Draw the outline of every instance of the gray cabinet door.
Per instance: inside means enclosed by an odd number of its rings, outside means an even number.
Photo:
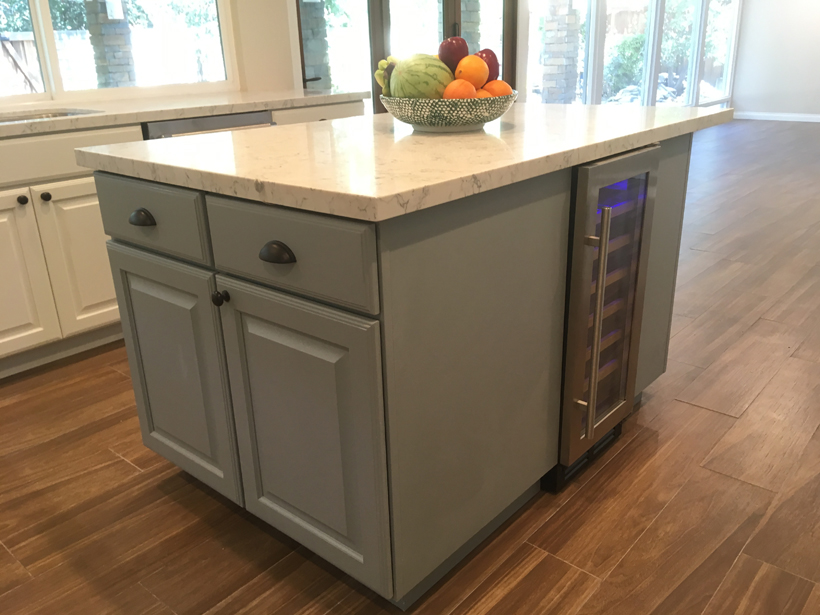
[[[221,307],[247,510],[294,538],[336,566],[388,598],[392,596],[392,586],[379,323],[218,274],[217,288],[230,293],[230,301]]]
[[[214,273],[114,243],[109,241],[108,248],[121,315],[144,444],[239,505],[243,502],[234,428],[219,314],[209,297],[215,289]]]

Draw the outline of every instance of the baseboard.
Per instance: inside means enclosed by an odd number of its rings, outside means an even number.
[[[734,118],[742,120],[759,120],[774,121],[797,122],[820,122],[820,114],[777,113],[759,112],[743,112],[735,111]]]
[[[121,323],[117,322],[113,324],[67,338],[0,359],[0,380],[19,373],[107,344],[123,338]]]

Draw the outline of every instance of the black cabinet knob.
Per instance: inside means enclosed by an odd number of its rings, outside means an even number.
[[[128,220],[131,225],[145,227],[149,227],[156,226],[156,221],[152,214],[146,208],[139,208],[131,213]]]
[[[270,241],[262,247],[259,253],[260,260],[275,264],[289,264],[298,262],[293,251],[287,245],[280,241]]]
[[[24,205],[28,204],[29,200],[27,196],[21,195],[19,196],[18,196],[16,200],[20,205]]]
[[[217,290],[211,294],[211,298],[212,302],[215,306],[220,307],[226,302],[230,302],[230,295],[227,290],[221,292]]]
[[[49,192],[42,192],[40,196],[43,201],[48,201],[52,200],[52,194]]]

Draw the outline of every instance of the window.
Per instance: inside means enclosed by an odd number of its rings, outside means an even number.
[[[6,74],[11,66],[22,77],[27,91],[21,91],[16,82],[3,79],[0,86],[0,95],[44,92],[43,81],[34,79],[41,74],[38,56],[48,55],[53,69],[50,79],[55,93],[112,88],[161,86],[226,81],[227,75],[219,17],[220,0],[31,0],[31,5],[37,8],[32,19],[28,0],[0,0],[0,26],[3,30],[3,57],[0,61],[0,75]],[[47,41],[36,41],[34,32],[46,32]],[[26,71],[19,70],[20,58],[26,63]]]
[[[687,104],[689,71],[697,19],[698,0],[667,0],[664,15],[660,65],[656,96],[656,104],[681,105]]]
[[[45,92],[37,47],[28,0],[0,0],[0,96],[35,94]]]
[[[699,103],[701,104],[723,99],[729,96],[729,78],[734,54],[738,15],[739,0],[710,0],[709,5],[701,74]]]
[[[603,87],[602,94],[604,103],[631,104],[641,104],[647,52],[647,23],[649,8],[649,0],[606,0],[606,32],[604,43]]]
[[[522,47],[528,49],[525,68],[527,77],[526,94],[547,103],[695,105],[700,104],[721,104],[730,98],[739,17],[742,0],[529,0],[528,26],[519,32],[528,39]]]
[[[529,53],[527,59],[527,92],[531,94],[530,100],[540,100],[546,103],[564,103],[583,102],[584,94],[589,0],[573,0],[568,2],[559,0],[529,3]]]
[[[369,33],[368,0],[299,0],[298,4],[305,87],[309,89],[330,90],[336,92],[369,91],[372,76],[370,71],[371,55]]]
[[[443,3],[438,0],[390,0],[389,4],[390,16],[390,54],[400,58],[405,58],[418,53],[437,54],[439,45],[443,37],[442,33],[444,29]]]

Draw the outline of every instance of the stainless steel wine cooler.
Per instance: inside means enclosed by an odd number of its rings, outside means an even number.
[[[638,353],[648,257],[649,232],[654,207],[660,146],[652,146],[579,167],[577,172],[568,310],[561,444],[561,464],[570,466],[588,453],[603,438],[612,433],[633,408]]]

